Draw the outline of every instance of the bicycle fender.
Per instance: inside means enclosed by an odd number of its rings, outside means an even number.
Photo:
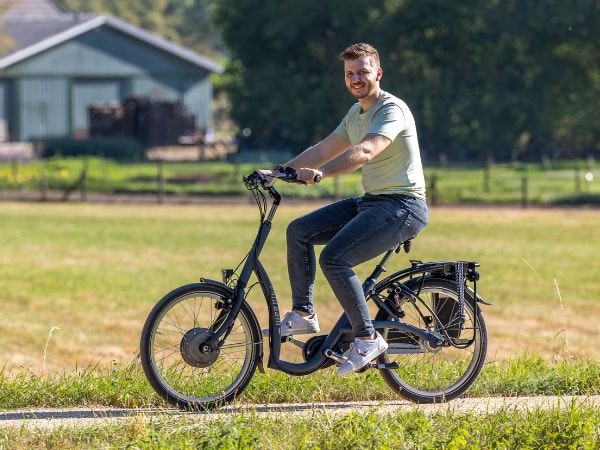
[[[201,283],[204,283],[215,287],[222,288],[224,291],[233,295],[234,291],[231,287],[223,283],[223,282],[207,278],[201,277],[200,280]]]

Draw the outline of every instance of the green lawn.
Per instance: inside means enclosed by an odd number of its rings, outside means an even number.
[[[135,360],[140,332],[147,313],[160,297],[177,286],[206,276],[219,279],[222,267],[235,267],[245,254],[259,220],[251,205],[208,206],[3,203],[1,208],[2,250],[0,257],[1,302],[3,311],[0,321],[3,343],[0,349],[0,359],[7,370],[30,369],[37,373],[45,369],[70,370],[92,366],[105,367]],[[600,319],[600,292],[596,265],[600,235],[600,211],[578,209],[438,208],[432,210],[430,224],[416,240],[411,255],[396,255],[387,269],[391,271],[407,265],[409,257],[425,260],[470,259],[481,261],[481,280],[477,291],[494,305],[483,309],[490,332],[489,360],[506,360],[525,353],[541,354],[548,359],[559,356],[594,356],[597,352],[597,323]],[[262,256],[278,292],[282,309],[288,308],[290,296],[285,261],[284,228],[291,219],[317,205],[284,203],[275,219],[272,235]],[[330,326],[342,310],[319,273],[316,288],[316,303],[323,326]],[[265,302],[257,288],[248,296],[262,323],[266,323]],[[371,269],[369,262],[357,269],[364,277]]]
[[[420,411],[386,414],[379,414],[375,412],[354,413],[332,416],[325,411],[316,410],[306,415],[280,414],[273,417],[263,417],[252,413],[231,415],[207,420],[200,416],[181,416],[165,414],[151,418],[142,415],[112,424],[104,424],[80,427],[67,425],[54,429],[28,429],[24,427],[3,430],[0,436],[0,446],[12,448],[122,448],[145,449],[280,449],[284,450],[313,449],[447,449],[452,450],[481,448],[518,449],[597,449],[600,444],[600,412],[591,406],[581,407],[567,405],[564,409],[514,411],[508,408],[483,416],[480,412],[463,413],[445,412],[428,415]]]
[[[0,254],[0,290],[2,345],[0,349],[0,409],[10,412],[16,408],[74,407],[95,405],[166,408],[157,416],[134,416],[113,424],[105,423],[80,427],[68,424],[54,429],[20,426],[0,430],[0,448],[285,448],[421,448],[425,449],[516,448],[599,448],[600,414],[590,406],[566,405],[564,409],[459,413],[455,412],[378,414],[352,412],[334,417],[317,409],[306,415],[286,414],[265,418],[249,412],[208,418],[202,415],[181,416],[170,412],[145,379],[136,354],[143,320],[155,302],[168,290],[203,276],[218,278],[222,267],[235,267],[245,252],[259,220],[252,205],[206,206],[1,203],[0,216],[2,247]],[[597,360],[597,324],[600,319],[600,294],[596,265],[599,237],[599,210],[440,207],[432,208],[430,225],[415,241],[411,255],[397,255],[388,267],[388,272],[406,265],[409,259],[474,259],[481,262],[479,293],[494,304],[484,308],[490,342],[487,362],[481,375],[465,395],[476,397],[534,395],[595,395],[600,391],[600,364]],[[257,372],[237,403],[280,403],[365,400],[384,402],[398,399],[375,370],[341,378],[330,368],[305,377],[291,377],[277,371]],[[284,231],[288,221],[318,205],[284,203],[274,223],[272,235],[262,257],[280,295],[282,309],[289,307],[289,288],[286,281]],[[315,297],[323,329],[331,325],[341,310],[319,274]],[[264,301],[256,288],[248,298],[265,325]],[[365,276],[371,263],[356,269]]]

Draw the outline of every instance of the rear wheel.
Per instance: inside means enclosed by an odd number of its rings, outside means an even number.
[[[487,350],[487,333],[485,323],[479,309],[474,307],[475,303],[470,290],[465,290],[464,314],[465,322],[461,328],[456,283],[440,279],[428,279],[421,285],[420,279],[414,279],[405,284],[418,294],[419,300],[413,301],[390,292],[390,299],[401,313],[401,321],[438,334],[443,343],[434,345],[410,332],[393,329],[378,330],[389,343],[389,349],[377,359],[379,363],[397,363],[398,369],[380,369],[380,373],[388,385],[402,396],[417,403],[434,403],[447,401],[460,395],[473,383],[482,370]],[[395,320],[382,309],[376,318],[380,320]]]
[[[233,294],[223,287],[206,284],[194,284],[179,288],[166,295],[149,314],[142,332],[140,350],[142,365],[147,378],[158,394],[170,403],[185,409],[207,409],[224,404],[234,399],[249,383],[255,371],[260,351],[260,337],[256,317],[248,305],[244,303],[229,332],[225,334],[215,351],[206,351],[203,346],[223,322],[227,314],[227,300]]]

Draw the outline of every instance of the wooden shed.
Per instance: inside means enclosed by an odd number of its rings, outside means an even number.
[[[56,137],[85,136],[88,129],[88,108],[91,104],[118,102],[130,97],[141,97],[182,102],[195,117],[196,127],[201,128],[211,127],[212,73],[219,73],[223,70],[218,64],[198,54],[114,17],[106,15],[67,13],[48,0],[0,0],[0,33],[5,35],[0,53],[0,120],[12,141],[29,141]]]

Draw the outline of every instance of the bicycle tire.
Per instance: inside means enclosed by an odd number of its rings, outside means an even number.
[[[221,321],[227,313],[225,306],[232,293],[228,287],[205,283],[197,283],[180,287],[165,295],[149,313],[142,331],[140,345],[140,358],[145,375],[155,391],[169,403],[183,409],[192,410],[207,410],[229,403],[246,388],[256,369],[262,350],[258,321],[250,306],[245,301],[232,327],[219,344],[219,351],[203,353],[199,350],[217,326],[216,319]]]
[[[475,304],[472,291],[465,288],[465,297],[464,310],[466,319],[464,327],[452,326],[438,322],[433,314],[422,303],[405,301],[400,305],[404,315],[401,321],[445,335],[448,343],[448,335],[457,342],[462,342],[465,348],[456,348],[450,345],[433,347],[407,332],[401,332],[397,330],[378,330],[388,342],[390,348],[378,358],[378,363],[385,364],[395,362],[399,365],[397,369],[380,369],[381,375],[390,388],[403,397],[417,403],[442,403],[457,397],[464,393],[478,377],[484,365],[487,349],[487,332],[484,320],[479,308],[474,308]],[[404,284],[410,288],[426,303],[435,311],[435,300],[453,304],[453,317],[446,317],[447,323],[456,323],[458,308],[456,283],[445,279],[429,278],[423,280],[417,277]],[[402,342],[420,346],[421,350],[415,354],[394,354],[402,351],[392,349],[395,342],[399,348]],[[386,312],[381,309],[376,318],[380,320],[395,320]],[[474,320],[476,310],[478,320]]]

